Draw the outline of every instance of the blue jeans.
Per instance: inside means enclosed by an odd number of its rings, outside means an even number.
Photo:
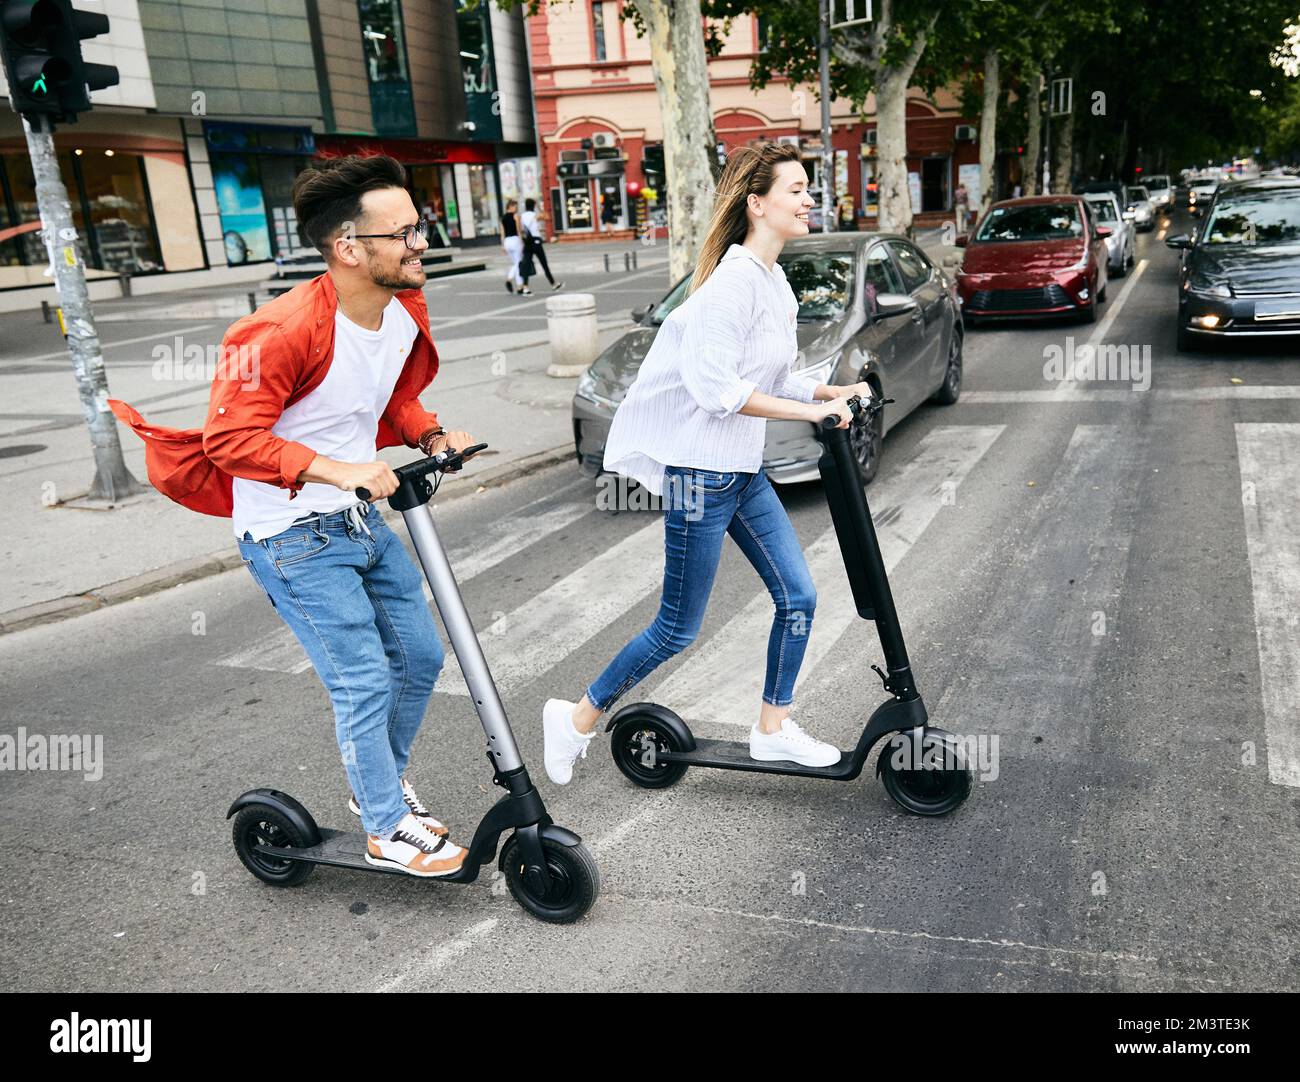
[[[691,644],[698,633],[719,563],[724,534],[730,535],[766,584],[776,607],[768,644],[763,701],[776,706],[789,706],[806,647],[816,602],[815,589],[800,544],[787,515],[765,474],[729,473],[670,466],[665,470],[665,571],[661,607],[653,623],[625,647],[587,690],[587,698],[601,712],[667,659]]]
[[[445,655],[434,620],[422,593],[422,575],[375,508],[363,505],[369,534],[355,526],[346,512],[317,515],[262,541],[252,541],[248,533],[238,543],[244,563],[301,644],[329,694],[334,711],[336,735],[348,779],[361,810],[362,825],[369,834],[389,835],[407,812],[400,781]]]

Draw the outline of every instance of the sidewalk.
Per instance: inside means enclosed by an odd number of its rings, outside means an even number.
[[[0,556],[5,561],[4,588],[0,600],[0,634],[131,599],[240,564],[229,520],[193,513],[152,490],[109,511],[81,508],[62,503],[88,490],[94,474],[87,429],[63,421],[59,427],[31,427],[7,434],[44,449],[0,462],[0,501],[21,516],[22,528],[8,532]],[[573,459],[571,401],[576,378],[548,378],[549,348],[543,332],[451,341],[440,348],[441,371],[421,399],[449,427],[462,428],[490,446],[469,470],[445,480],[437,501],[457,498],[553,463]],[[167,426],[186,427],[201,425],[209,396],[207,381],[178,382],[176,389],[159,396],[149,360],[109,363],[112,395],[136,405],[148,419]],[[57,401],[74,403],[68,374],[60,365],[48,373],[33,373],[31,395],[48,383]],[[119,426],[125,460],[137,480],[145,481],[144,443],[124,426]],[[600,348],[616,340],[631,325],[624,320],[601,325]],[[393,447],[380,456],[395,465],[413,459],[415,451]]]

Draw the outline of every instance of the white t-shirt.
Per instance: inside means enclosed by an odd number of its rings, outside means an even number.
[[[519,216],[525,232],[539,239],[543,239],[539,226],[536,212],[526,210]]]
[[[332,360],[323,381],[314,389],[285,410],[271,429],[276,436],[304,444],[320,454],[339,461],[359,464],[375,461],[378,421],[388,403],[418,333],[417,324],[395,296],[384,310],[379,331],[365,330],[337,310]],[[256,542],[284,531],[295,520],[308,514],[341,511],[360,501],[355,494],[324,483],[306,482],[291,501],[288,489],[236,476],[233,481],[233,525],[236,538],[242,539],[246,530]]]

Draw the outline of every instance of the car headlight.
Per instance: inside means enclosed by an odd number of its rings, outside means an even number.
[[[1192,275],[1188,281],[1188,287],[1190,291],[1199,295],[1220,298],[1230,298],[1234,295],[1229,285],[1222,282],[1213,282],[1202,275]]]
[[[587,368],[580,376],[576,385],[575,394],[579,397],[594,401],[596,400],[595,390],[596,380],[591,368]]]
[[[816,380],[819,384],[828,384],[841,358],[843,350],[838,350],[827,358],[809,367],[793,369],[793,374]]]

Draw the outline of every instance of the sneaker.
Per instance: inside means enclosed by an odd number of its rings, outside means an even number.
[[[532,291],[526,287],[522,287],[517,291],[519,295],[532,295]]]
[[[404,800],[413,815],[423,823],[431,832],[440,837],[446,837],[449,833],[448,828],[433,816],[429,810],[422,804],[407,780],[403,777],[401,781]],[[350,795],[348,806],[350,811],[360,817],[361,811],[360,806],[354,795]]]
[[[552,284],[552,290],[557,291],[563,288],[565,284],[563,280]]]
[[[792,761],[805,766],[816,767],[826,767],[836,764],[841,758],[841,752],[837,747],[817,740],[804,732],[790,717],[783,719],[781,730],[772,734],[763,733],[757,724],[751,729],[749,741],[751,759],[762,761]]]
[[[508,277],[505,281],[505,285],[508,293],[514,293],[514,286],[512,281]]]
[[[452,843],[446,838],[433,835],[413,814],[408,813],[389,837],[385,838],[367,835],[366,863],[381,867],[390,867],[419,877],[435,877],[453,874],[460,869],[467,854],[466,850]]]
[[[572,716],[576,703],[551,698],[546,702],[543,712],[544,740],[544,764],[547,775],[557,785],[567,784],[571,779],[574,765],[579,757],[585,758],[591,741],[595,735],[595,730],[587,734],[580,733],[573,727]]]

